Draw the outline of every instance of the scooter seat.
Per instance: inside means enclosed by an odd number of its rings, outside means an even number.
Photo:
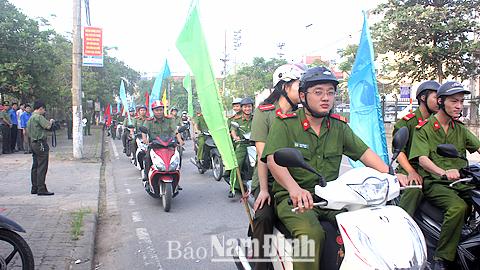
[[[440,224],[442,224],[443,223],[444,215],[440,210],[424,198],[419,205],[415,213],[415,216],[420,214],[422,212],[424,213],[434,220]]]

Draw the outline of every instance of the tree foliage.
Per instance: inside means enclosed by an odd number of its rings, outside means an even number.
[[[383,20],[372,27],[374,40],[380,49],[380,53],[394,52],[393,59],[385,59],[392,64],[392,70],[397,72],[396,80],[400,81],[404,77],[417,81],[436,79],[440,82],[449,76],[463,80],[479,73],[478,58],[476,62],[474,52],[478,52],[480,48],[479,43],[473,40],[473,33],[479,29],[474,16],[479,13],[480,0],[388,0],[388,2],[378,6],[372,13],[384,15]]]

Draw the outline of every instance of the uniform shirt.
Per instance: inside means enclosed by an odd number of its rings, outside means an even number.
[[[252,126],[250,140],[252,141],[265,143],[270,130],[277,115],[278,114],[283,114],[283,113],[278,102],[273,103],[275,104],[262,105],[258,106],[255,110]],[[259,185],[258,171],[256,168],[252,177],[252,183],[251,190],[255,190]],[[270,187],[273,186],[274,179],[269,170],[268,172],[268,184]]]
[[[6,110],[1,110],[3,111],[0,111],[0,121],[1,123],[6,125],[11,124],[12,124],[12,123],[9,112],[4,111]],[[3,118],[8,122],[6,122],[1,118]]]
[[[67,112],[66,115],[66,120],[69,121],[73,121],[73,117],[72,112]]]
[[[203,114],[198,114],[195,120],[195,122],[197,125],[197,129],[201,132],[209,129],[205,121]]]
[[[148,117],[144,117],[142,120],[141,116],[135,116],[132,120],[132,125],[138,130],[139,127],[144,125],[144,123],[147,118]]]
[[[414,137],[415,127],[423,121],[421,112],[418,107],[414,112],[408,115],[397,121],[395,125],[392,135],[393,138],[398,131],[405,126],[409,129],[409,138],[404,149],[402,149],[408,159],[410,154],[413,137]],[[414,168],[417,173],[419,168],[418,159],[413,160],[409,161],[411,166]],[[399,165],[397,168],[397,173],[402,173],[400,174],[408,175],[408,173]]]
[[[33,113],[29,113],[25,112],[21,115],[20,119],[21,117],[20,124],[21,122],[21,127],[23,128],[27,127],[27,124],[32,114]]]
[[[180,126],[184,123],[183,122],[180,116],[175,116],[177,117],[172,116],[172,120],[173,120],[176,126]]]
[[[466,166],[466,161],[459,158],[454,158],[442,157],[436,153],[436,149],[439,144],[453,144],[457,149],[459,154],[465,156],[467,149],[471,154],[480,148],[480,140],[464,126],[464,124],[457,120],[450,121],[447,135],[435,115],[431,115],[428,121],[422,122],[422,124],[417,125],[411,147],[411,151],[409,156],[409,160],[416,159],[421,156],[426,156],[437,166],[443,170],[456,169]],[[449,184],[453,181],[447,180],[441,180],[439,176],[429,173],[420,166],[419,173],[423,179],[446,184]]]
[[[17,123],[17,127],[18,129],[22,129],[21,122],[20,118],[21,116],[24,112],[24,110],[20,109],[19,108],[16,112]]]
[[[303,107],[292,113],[290,113],[275,119],[272,127],[269,133],[262,156],[262,161],[266,162],[266,157],[273,154],[277,149],[284,148],[295,148],[301,152],[305,161],[319,172],[328,181],[334,180],[338,178],[340,166],[342,158],[342,154],[347,156],[356,161],[360,158],[369,147],[358,137],[354,133],[348,125],[345,118],[333,114],[325,118],[322,122],[319,137],[310,126]],[[288,168],[291,175],[296,181],[300,187],[313,193],[315,185],[319,184],[319,177],[315,174],[300,168]],[[288,195],[288,191],[275,181],[273,188],[277,202]]]
[[[232,121],[233,121],[236,116],[240,116],[244,113],[240,110],[239,112],[227,118],[227,126],[229,129],[230,131],[231,129],[231,125],[230,125]]]
[[[84,113],[84,118],[88,121],[86,122],[87,124],[91,122],[91,117],[92,117],[90,113],[86,113],[85,115]]]
[[[126,126],[130,125],[129,122],[129,118],[127,117],[125,117],[123,121],[123,124],[126,128]],[[133,123],[133,116],[130,116],[130,118],[132,122],[130,123]]]
[[[36,112],[33,112],[27,124],[28,134],[32,141],[41,140],[46,140],[47,138],[47,133],[46,128],[52,124],[44,117]]]
[[[162,135],[173,136],[173,132],[177,129],[172,119],[169,116],[165,116],[160,119],[158,119],[155,117],[148,118],[145,120],[144,125],[148,130],[148,134],[150,138],[154,138]]]
[[[16,112],[14,109],[10,109],[9,114],[11,119],[11,123],[15,125],[18,125],[17,117]]]
[[[235,130],[237,136],[241,138],[242,136],[243,135],[250,132],[252,127],[252,123],[254,118],[253,116],[255,116],[252,114],[249,120],[244,116],[246,115],[239,116],[235,116],[232,122],[236,122],[239,124],[239,128],[233,128],[232,126],[232,130]]]

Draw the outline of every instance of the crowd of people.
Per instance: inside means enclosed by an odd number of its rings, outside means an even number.
[[[2,150],[2,154],[11,154],[17,152],[24,152],[24,154],[32,153],[31,148],[31,143],[27,128],[26,129],[28,121],[32,114],[30,105],[23,103],[14,103],[10,104],[7,100],[2,105],[3,107],[0,112],[0,127],[2,135],[3,145]]]

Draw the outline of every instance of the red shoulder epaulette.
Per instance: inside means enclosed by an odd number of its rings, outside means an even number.
[[[281,119],[283,119],[297,117],[297,114],[292,112],[290,113],[283,113],[285,114],[279,113],[277,111],[277,116]]]
[[[275,109],[275,105],[273,104],[270,104],[266,105],[261,105],[257,107],[262,111],[268,111],[274,109]]]
[[[203,114],[204,113],[201,113],[197,114],[197,116],[202,116]]]
[[[146,119],[144,120],[146,121],[153,120],[154,118],[155,117],[150,117]]]
[[[236,115],[235,114],[234,119],[238,119],[242,118],[242,115]]]
[[[136,119],[137,119],[141,118],[138,116],[133,117]]]
[[[336,114],[332,114],[330,115],[331,117],[344,122],[346,123],[348,122],[346,117],[341,116]]]
[[[227,119],[230,119],[236,116],[234,115],[229,116]]]
[[[415,113],[411,113],[407,115],[402,118],[407,121],[408,121],[417,115]]]
[[[172,118],[174,117],[166,115],[165,117],[170,119],[174,119]]]
[[[418,124],[418,125],[414,128],[419,129],[423,126],[428,122],[428,119],[425,120]]]
[[[462,124],[464,125],[466,124],[462,121],[456,118],[453,118],[453,120]]]

